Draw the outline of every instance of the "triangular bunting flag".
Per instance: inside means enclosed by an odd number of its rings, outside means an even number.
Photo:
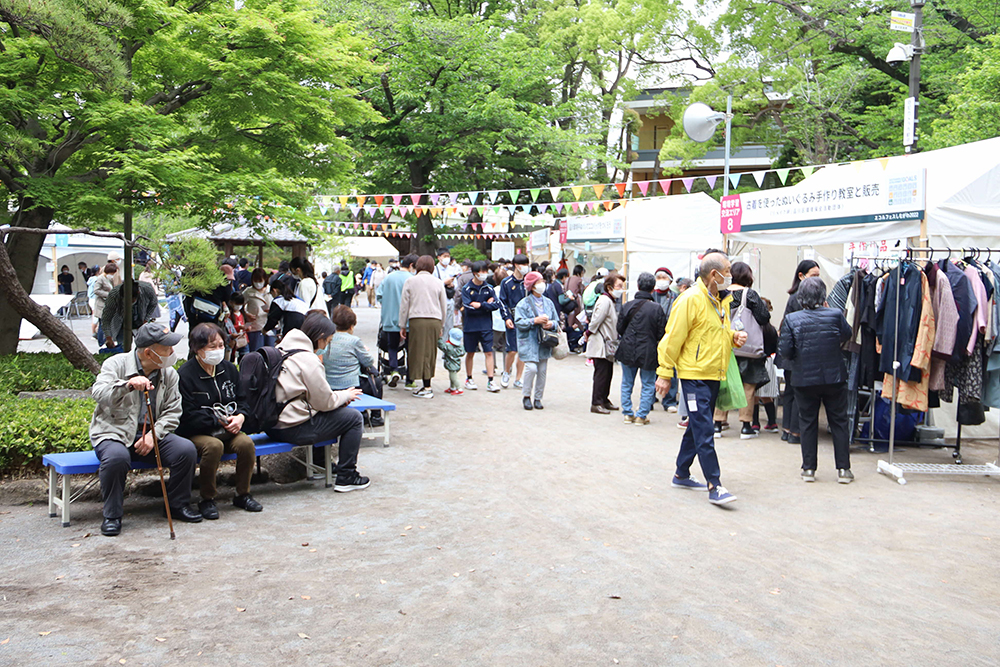
[[[508,211],[509,216],[513,217],[515,213],[517,207],[513,205],[506,205],[506,207]]]
[[[374,195],[374,200],[377,206],[381,206],[384,199],[384,195]]]
[[[469,204],[476,205],[479,193],[475,191],[468,191],[467,194],[471,203]]]
[[[476,208],[481,218],[482,216],[483,218],[485,211],[485,206],[477,206]]]
[[[349,196],[339,196],[339,200],[342,206],[346,206],[347,205],[349,200]]]
[[[851,163],[857,173],[860,173],[864,166],[865,162],[864,160],[859,160]]]
[[[404,195],[398,194],[394,194],[393,196],[392,194],[392,199],[395,206],[399,206],[401,204]]]
[[[333,203],[332,206],[334,212],[338,212],[341,210],[342,206],[340,203]]]
[[[564,207],[564,203],[559,202],[555,204],[555,209],[556,207],[557,214],[561,214]]]
[[[717,179],[717,175],[712,175],[710,176],[706,176],[705,179],[710,189],[714,189]]]
[[[325,216],[328,209],[326,206],[320,205],[319,208],[321,215]]]
[[[533,203],[536,202],[540,194],[540,188],[534,188],[529,190],[532,200]]]
[[[672,179],[663,179],[658,181],[662,194],[670,194],[670,191]]]
[[[879,158],[879,162],[882,166],[883,170],[885,170],[886,169],[889,162],[889,158]]]
[[[410,195],[411,199],[411,203],[415,206],[419,205],[420,204],[420,200],[422,195],[418,193],[415,193]]]
[[[816,167],[810,166],[806,166],[808,167],[803,167],[800,169],[804,177],[808,177],[809,176],[814,172],[815,168]]]
[[[360,206],[352,205],[349,206],[349,207],[351,211],[352,215],[355,219],[358,217],[358,213],[360,209]]]
[[[423,213],[423,209],[419,206],[415,206],[413,210],[415,215],[419,218]]]
[[[404,205],[402,205],[398,207],[399,212],[401,216],[405,216],[406,215],[408,211],[408,207]]]
[[[366,214],[370,215],[368,216],[373,216],[374,213],[377,209],[377,207],[368,205],[370,206],[364,206],[363,208]]]
[[[553,187],[548,189],[552,198],[553,202],[557,201],[561,191],[561,187]]]
[[[583,188],[582,186],[572,186],[571,191],[578,202],[582,194]]]
[[[785,186],[790,170],[791,169],[785,168],[775,170],[781,184]]]
[[[355,197],[359,206],[363,206],[365,202],[367,197],[364,195],[360,195]]]
[[[626,188],[628,183],[615,183],[615,187],[619,193],[619,197],[624,197]]]
[[[764,178],[767,172],[763,170],[753,172],[753,177],[757,184],[758,188],[761,188],[763,183]]]
[[[579,203],[575,202],[572,202],[571,204],[573,212],[575,213],[579,213]]]
[[[495,204],[499,194],[499,191],[488,191],[487,194],[490,204]]]
[[[516,204],[521,190],[507,190],[510,197],[512,204]]]
[[[612,202],[610,201],[605,201],[603,202],[602,202],[606,211],[611,211],[612,207]]]
[[[602,195],[605,188],[605,184],[598,184],[593,186],[596,197],[600,198]]]
[[[741,174],[730,174],[730,182],[733,189],[737,188],[740,182]]]
[[[643,197],[647,196],[646,195],[650,185],[650,181],[639,181],[636,183]]]
[[[681,179],[685,189],[689,194],[693,186],[694,178],[684,178]]]

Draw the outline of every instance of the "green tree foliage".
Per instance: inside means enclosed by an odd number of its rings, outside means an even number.
[[[450,248],[449,253],[453,262],[460,262],[466,260],[475,261],[488,259],[484,254],[472,244],[460,243]]]
[[[951,146],[963,143],[996,137],[1000,132],[1000,37],[993,35],[985,38],[988,48],[971,47],[967,49],[968,62],[964,70],[957,78],[957,89],[940,109],[940,116],[934,120],[929,145],[935,148]]]
[[[785,156],[796,163],[821,163],[858,159],[901,153],[903,101],[908,94],[908,64],[887,64],[885,57],[895,41],[909,41],[909,34],[888,30],[891,10],[909,11],[909,3],[860,3],[849,0],[817,0],[808,4],[791,0],[733,0],[725,4],[710,3],[716,10],[724,10],[718,23],[721,30],[702,42],[703,54],[724,61],[716,67],[718,93],[732,92],[736,98],[734,139],[776,137],[786,147]],[[980,0],[954,0],[947,3],[928,3],[924,10],[925,53],[921,62],[921,135],[938,126],[934,121],[950,112],[942,105],[958,90],[962,77],[955,76],[976,62],[970,55],[993,47],[987,36],[996,31],[998,18],[995,8]]]
[[[214,244],[205,237],[188,236],[160,245],[156,251],[161,262],[157,268],[157,273],[162,281],[169,282],[177,275],[182,275],[179,291],[186,296],[202,293],[208,293],[225,283],[225,277],[219,267],[219,254]]]
[[[45,228],[56,215],[61,222],[116,228],[125,208],[163,207],[203,221],[218,218],[220,208],[228,214],[268,215],[303,221],[302,210],[316,186],[351,179],[354,155],[341,129],[369,121],[376,115],[350,85],[374,70],[367,44],[347,23],[321,24],[310,0],[246,0],[238,10],[232,2],[149,0],[0,0],[0,192],[14,211],[13,225]],[[30,290],[42,238],[13,234],[7,246],[22,286]],[[19,319],[0,301],[0,352],[14,350]]]

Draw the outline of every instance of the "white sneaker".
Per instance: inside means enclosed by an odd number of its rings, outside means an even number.
[[[433,398],[433,390],[429,387],[426,388],[422,387],[413,393],[413,396],[420,398]]]
[[[676,406],[671,405],[667,407],[666,411],[669,413],[677,413],[677,411],[678,411]]]
[[[500,383],[503,388],[508,388],[510,381],[510,372],[504,371],[501,376],[501,380]]]
[[[493,379],[489,379],[487,386],[487,391],[495,393],[500,392],[501,388],[496,383]]]
[[[514,388],[522,388],[523,384],[521,380],[515,380],[513,384]]]
[[[470,390],[477,390],[478,388],[474,381],[470,378],[468,378],[465,383],[465,389]]]

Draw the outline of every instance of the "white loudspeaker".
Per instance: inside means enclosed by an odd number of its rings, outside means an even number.
[[[696,102],[688,107],[683,114],[683,128],[688,137],[695,142],[703,143],[711,139],[715,132],[717,125],[726,118],[725,114],[716,112],[709,106],[700,102]]]

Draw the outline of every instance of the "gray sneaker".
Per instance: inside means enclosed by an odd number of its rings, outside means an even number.
[[[501,376],[501,386],[504,388],[508,388],[510,381],[510,372],[504,371]]]
[[[838,469],[838,483],[843,484],[849,484],[854,481],[854,476],[850,469]]]
[[[801,477],[804,482],[815,482],[816,479],[815,474],[816,471],[811,469],[803,469],[801,472]]]
[[[514,388],[522,388],[523,384],[521,380],[515,380],[513,384]]]

